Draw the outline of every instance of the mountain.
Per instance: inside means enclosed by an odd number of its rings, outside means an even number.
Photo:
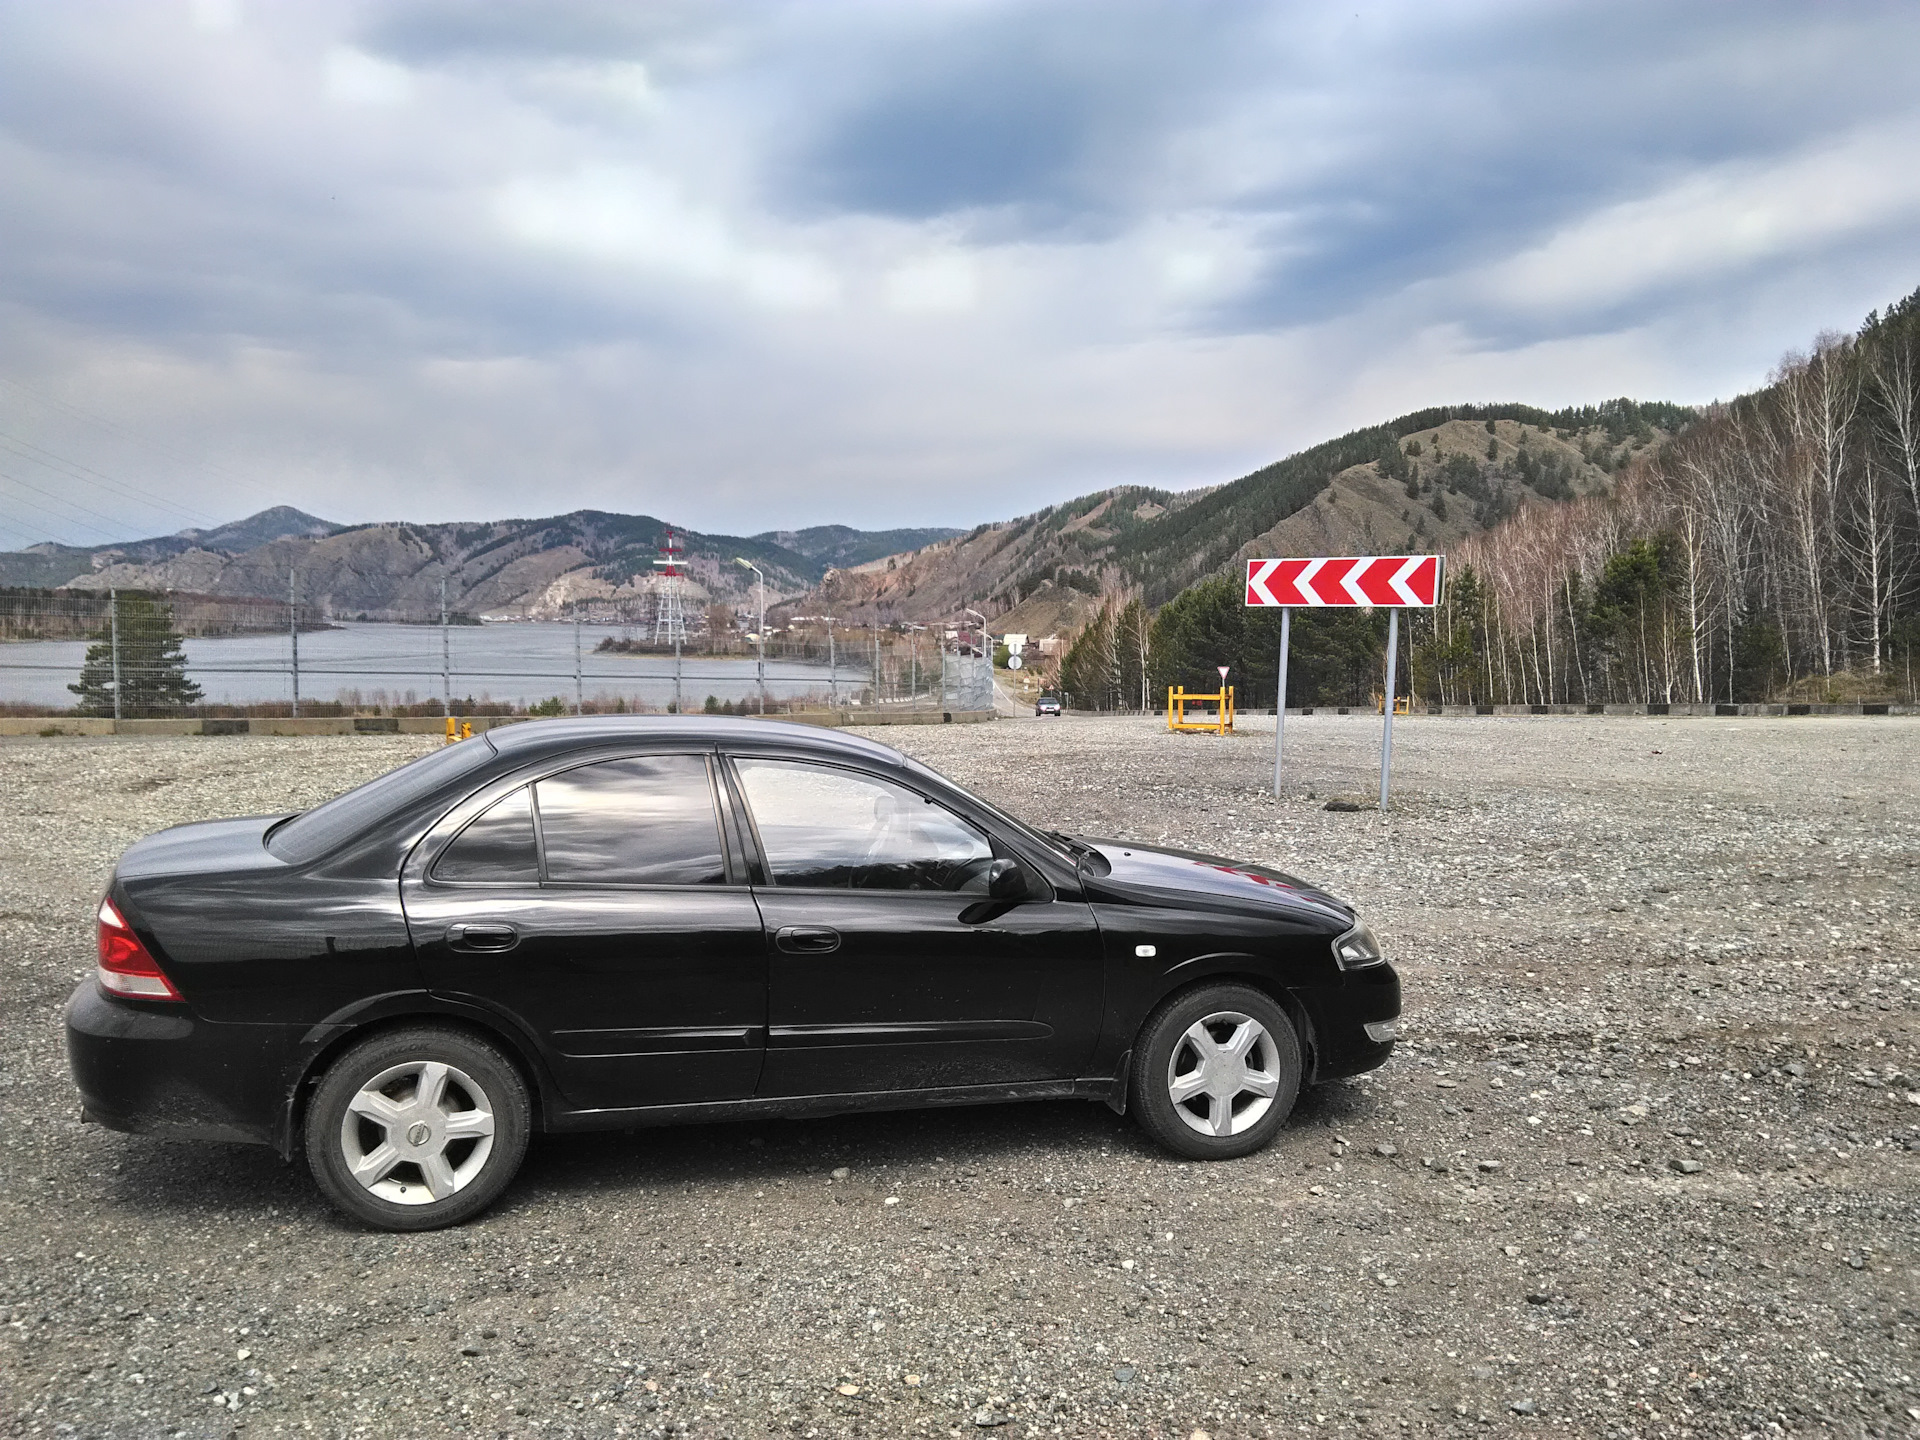
[[[1131,589],[1156,606],[1197,580],[1257,553],[1383,553],[1402,549],[1443,550],[1500,521],[1529,499],[1560,500],[1603,492],[1629,460],[1657,448],[1694,417],[1683,406],[1622,400],[1553,412],[1519,404],[1450,406],[1423,410],[1328,441],[1221,486],[1179,493],[1129,486],[1106,490],[902,554],[836,570],[790,608],[807,614],[828,611],[854,619],[931,620],[971,606],[987,613],[997,626],[1046,633],[1044,624],[1027,625],[1021,608],[1040,597],[1053,597],[1033,618],[1073,624],[1086,605],[1060,604],[1068,590],[1086,596]]]
[[[769,531],[753,537],[762,542],[779,546],[817,561],[827,568],[849,567],[915,550],[962,533],[959,529],[939,527],[877,531],[861,531],[844,525],[823,525],[796,531]]]
[[[1081,626],[1107,592],[1130,590],[1157,606],[1193,582],[1255,553],[1340,553],[1450,548],[1533,500],[1558,500],[1604,493],[1628,459],[1651,453],[1693,416],[1680,406],[1619,401],[1550,413],[1521,405],[1458,406],[1420,411],[1325,442],[1226,484],[1178,493],[1136,486],[1118,487],[964,533],[929,528],[865,532],[837,524],[744,537],[682,531],[692,606],[749,602],[754,575],[735,561],[750,559],[766,574],[769,601],[791,613],[831,613],[853,620],[936,620],[975,607],[1003,627],[1040,635]],[[285,596],[292,571],[302,602],[336,618],[423,620],[439,616],[443,580],[449,607],[464,614],[553,618],[583,599],[646,605],[668,525],[659,518],[585,510],[552,517],[471,523],[338,526],[286,506],[229,525],[94,549],[47,545],[0,556],[0,586],[171,589],[216,596]]]
[[[344,529],[289,506],[275,506],[241,520],[210,529],[186,529],[174,534],[94,548],[64,546],[50,542],[15,552],[0,553],[0,586],[58,587],[117,563],[132,566],[150,566],[194,550],[232,556],[287,537],[322,537]]]
[[[320,519],[289,506],[275,506],[238,521],[207,530],[191,529],[180,531],[175,538],[189,541],[194,548],[226,553],[238,553],[264,545],[285,537],[324,537],[347,528]]]
[[[424,620],[438,616],[444,579],[448,606],[462,614],[555,617],[575,600],[643,601],[653,586],[668,523],[653,517],[580,510],[564,516],[476,523],[336,526],[285,506],[225,526],[95,549],[46,545],[0,556],[0,585],[186,590],[214,596],[284,596],[293,572],[302,602],[333,618]],[[752,559],[766,575],[769,600],[802,593],[822,579],[828,567],[821,558],[761,537],[710,535],[677,528],[692,584],[688,603],[747,602],[755,586],[754,574],[736,559]],[[844,527],[823,527],[794,537],[822,553],[867,554],[931,532],[862,532]]]

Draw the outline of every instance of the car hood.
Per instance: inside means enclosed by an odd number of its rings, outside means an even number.
[[[1345,927],[1353,922],[1355,908],[1306,881],[1271,868],[1212,855],[1118,841],[1087,839],[1112,869],[1092,882],[1102,891],[1137,892],[1157,903],[1203,904],[1223,901],[1247,903],[1317,916]]]
[[[283,863],[266,851],[264,839],[268,829],[287,816],[279,815],[191,823],[161,831],[134,842],[121,856],[115,871],[125,880],[152,876],[200,874],[247,869],[283,868]]]

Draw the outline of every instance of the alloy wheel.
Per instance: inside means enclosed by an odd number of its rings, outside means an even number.
[[[492,1150],[495,1132],[494,1107],[483,1090],[465,1071],[439,1061],[424,1060],[393,1065],[370,1078],[352,1097],[342,1118],[339,1144],[349,1175],[370,1193],[395,1204],[423,1205],[448,1199],[480,1175]]]
[[[1238,1011],[1220,1011],[1201,1018],[1185,1030],[1169,1057],[1166,1084],[1175,1113],[1193,1131],[1212,1138],[1239,1135],[1255,1126],[1270,1108],[1280,1087],[1277,1050],[1272,1035],[1260,1021]]]

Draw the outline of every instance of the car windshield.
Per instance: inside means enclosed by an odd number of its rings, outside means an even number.
[[[444,747],[343,794],[276,827],[269,835],[266,848],[277,858],[290,864],[303,864],[326,855],[365,830],[381,816],[405,806],[462,775],[484,766],[496,753],[482,737]]]

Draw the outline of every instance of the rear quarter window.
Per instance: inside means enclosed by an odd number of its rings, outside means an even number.
[[[385,816],[399,811],[437,790],[485,767],[496,754],[483,738],[451,744],[374,779],[278,826],[267,839],[267,850],[288,864],[303,864],[324,857],[367,831]]]

